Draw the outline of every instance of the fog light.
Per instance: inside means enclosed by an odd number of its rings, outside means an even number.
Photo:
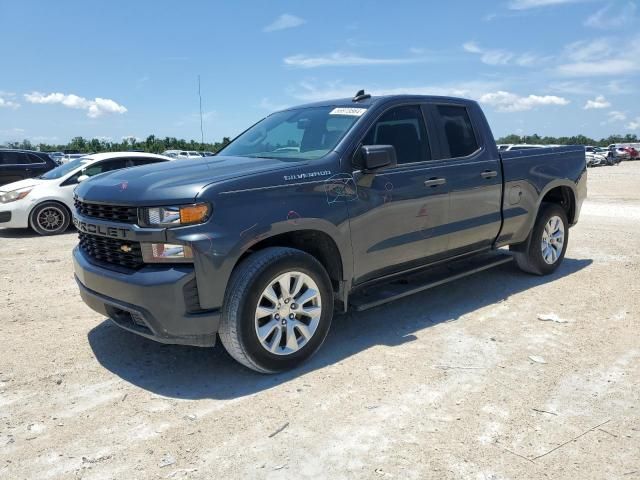
[[[142,243],[141,246],[144,263],[189,263],[193,261],[193,250],[188,246],[179,244],[157,243]]]

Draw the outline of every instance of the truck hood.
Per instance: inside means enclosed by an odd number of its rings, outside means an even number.
[[[124,205],[160,205],[170,203],[186,203],[193,202],[198,193],[207,185],[243,176],[258,174],[265,172],[291,168],[293,162],[274,159],[220,156],[203,159],[178,160],[125,169],[99,175],[80,183],[74,191],[81,199],[91,202],[109,203]]]

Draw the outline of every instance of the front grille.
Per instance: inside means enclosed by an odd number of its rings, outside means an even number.
[[[138,270],[144,266],[140,243],[112,238],[88,234],[83,232],[79,232],[79,246],[86,254],[97,261],[130,269]]]
[[[74,202],[76,210],[80,215],[105,220],[109,220],[122,223],[136,224],[138,220],[136,207],[111,205],[84,202],[76,198]]]

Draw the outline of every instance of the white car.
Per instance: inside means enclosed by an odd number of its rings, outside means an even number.
[[[502,144],[498,146],[500,151],[510,151],[521,150],[551,147],[555,145],[527,144],[512,144],[508,145],[506,144]]]
[[[178,150],[167,150],[163,152],[163,155],[173,158],[178,159],[185,159],[202,158],[202,155],[196,151]]]
[[[0,186],[0,227],[13,228],[31,228],[41,235],[52,235],[66,231],[72,219],[73,203],[73,192],[77,184],[97,174],[119,169],[172,160],[170,157],[148,153],[130,152],[111,152],[88,155],[71,161],[55,168],[36,178],[31,178]]]
[[[63,156],[58,159],[61,164],[65,164],[77,159],[91,154],[64,154]]]

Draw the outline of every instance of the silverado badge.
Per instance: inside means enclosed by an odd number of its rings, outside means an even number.
[[[130,253],[132,251],[132,247],[128,245],[124,244],[120,247],[120,250],[126,253]]]

